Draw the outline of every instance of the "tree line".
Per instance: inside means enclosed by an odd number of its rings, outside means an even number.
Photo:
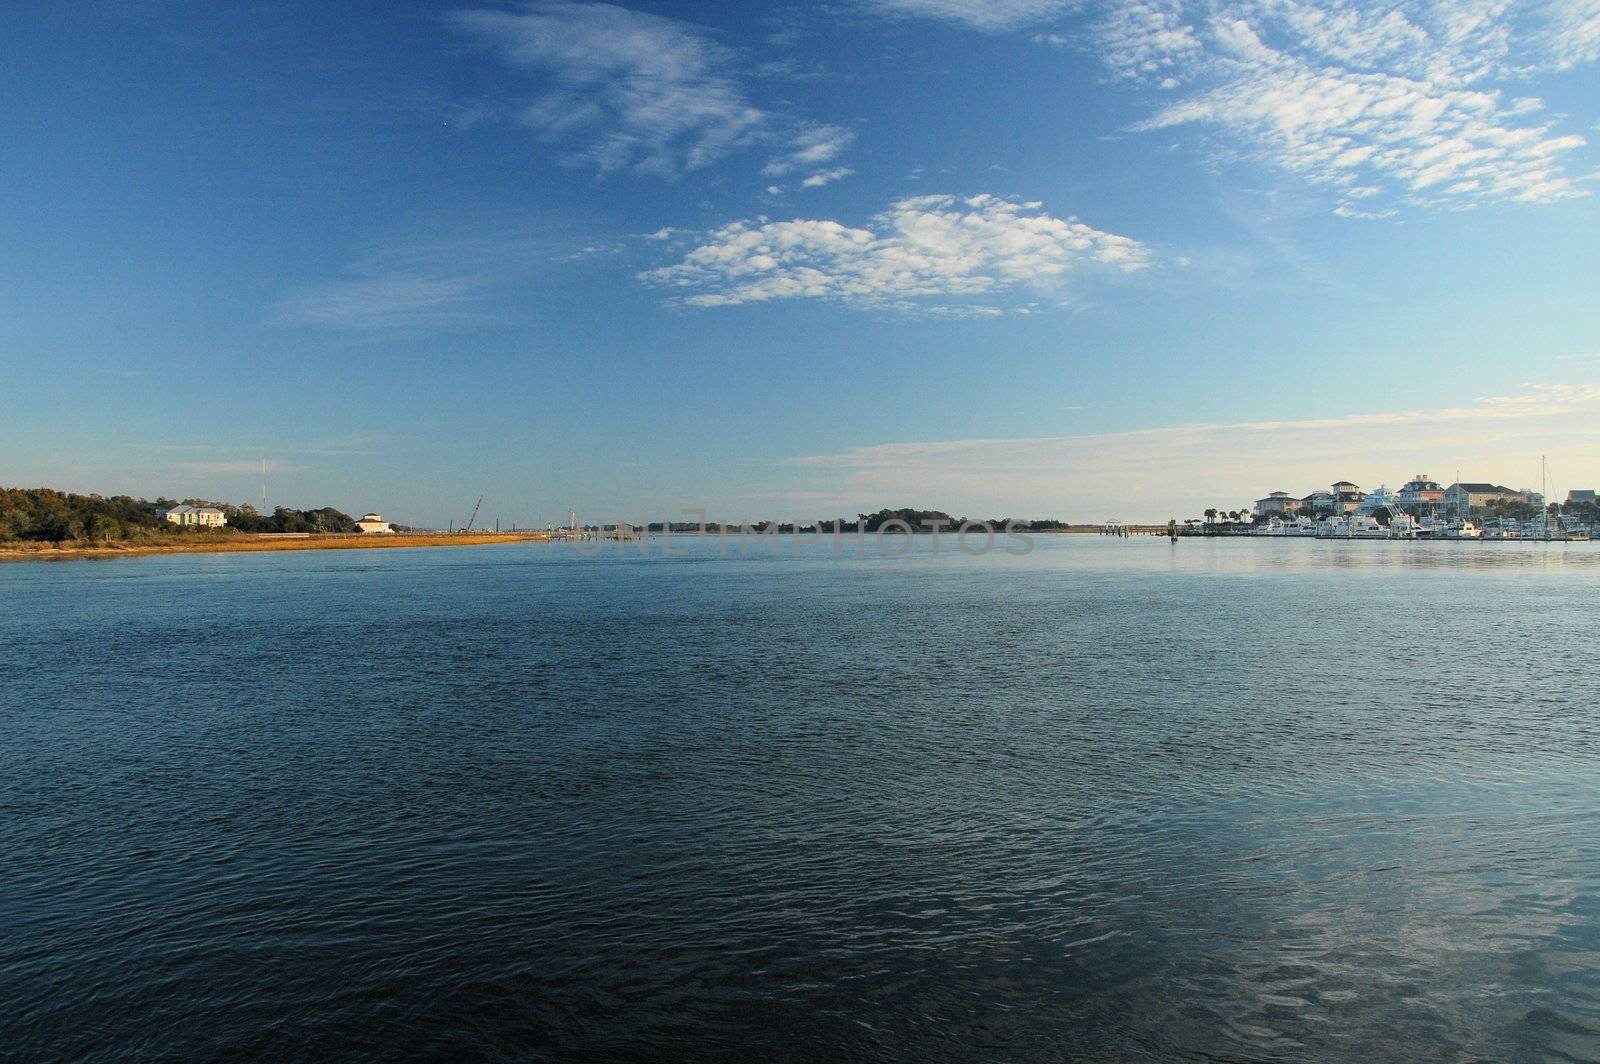
[[[163,497],[153,501],[122,495],[109,497],[68,493],[46,488],[0,488],[0,541],[77,542],[119,542],[169,535],[248,533],[357,532],[355,519],[331,507],[307,510],[278,507],[270,514],[261,514],[252,506],[185,498],[182,504],[221,510],[227,518],[227,526],[221,530],[177,527],[158,516],[159,511],[179,506],[179,501]]]
[[[764,532],[774,528],[779,534],[829,534],[837,530],[841,533],[875,533],[886,528],[890,532],[905,532],[899,521],[916,533],[936,531],[955,532],[965,523],[978,519],[954,517],[942,510],[884,509],[872,514],[859,514],[854,518],[819,519],[815,521],[782,522],[767,520],[738,524],[708,520],[703,526],[698,522],[644,522],[634,527],[651,532],[694,533],[701,530],[737,534],[744,528]],[[1004,530],[1010,522],[1017,531],[1052,531],[1068,528],[1067,523],[1052,519],[1027,520],[1004,518],[992,518],[985,521],[994,530]]]

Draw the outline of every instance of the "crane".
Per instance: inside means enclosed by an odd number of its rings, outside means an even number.
[[[463,532],[470,532],[476,519],[484,497],[480,495],[469,519],[460,531]]]

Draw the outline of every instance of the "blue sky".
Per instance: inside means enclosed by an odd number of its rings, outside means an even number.
[[[273,503],[371,509],[420,525],[462,519],[481,492],[487,515],[526,525],[583,516],[658,519],[700,505],[725,518],[819,516],[901,504],[976,513],[1161,519],[1347,477],[1367,487],[1424,472],[1536,486],[1543,453],[1559,489],[1600,484],[1600,207],[1600,11],[1591,0],[1435,0],[1411,3],[842,0],[834,3],[230,4],[169,2],[31,6],[9,19],[0,62],[0,483],[255,501],[264,457]]]

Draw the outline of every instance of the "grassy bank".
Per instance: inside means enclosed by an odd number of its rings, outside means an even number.
[[[405,533],[389,535],[354,534],[293,536],[232,533],[201,533],[145,538],[130,542],[96,543],[79,541],[55,542],[14,542],[0,545],[0,559],[57,559],[187,553],[226,553],[307,550],[409,548],[447,546],[469,546],[545,540],[546,533]]]

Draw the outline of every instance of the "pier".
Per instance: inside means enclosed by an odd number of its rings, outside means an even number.
[[[1108,519],[1100,528],[1101,535],[1123,538],[1130,538],[1136,536],[1158,536],[1167,537],[1175,541],[1181,534],[1187,534],[1174,520],[1162,525],[1148,525],[1128,524],[1115,519]]]

